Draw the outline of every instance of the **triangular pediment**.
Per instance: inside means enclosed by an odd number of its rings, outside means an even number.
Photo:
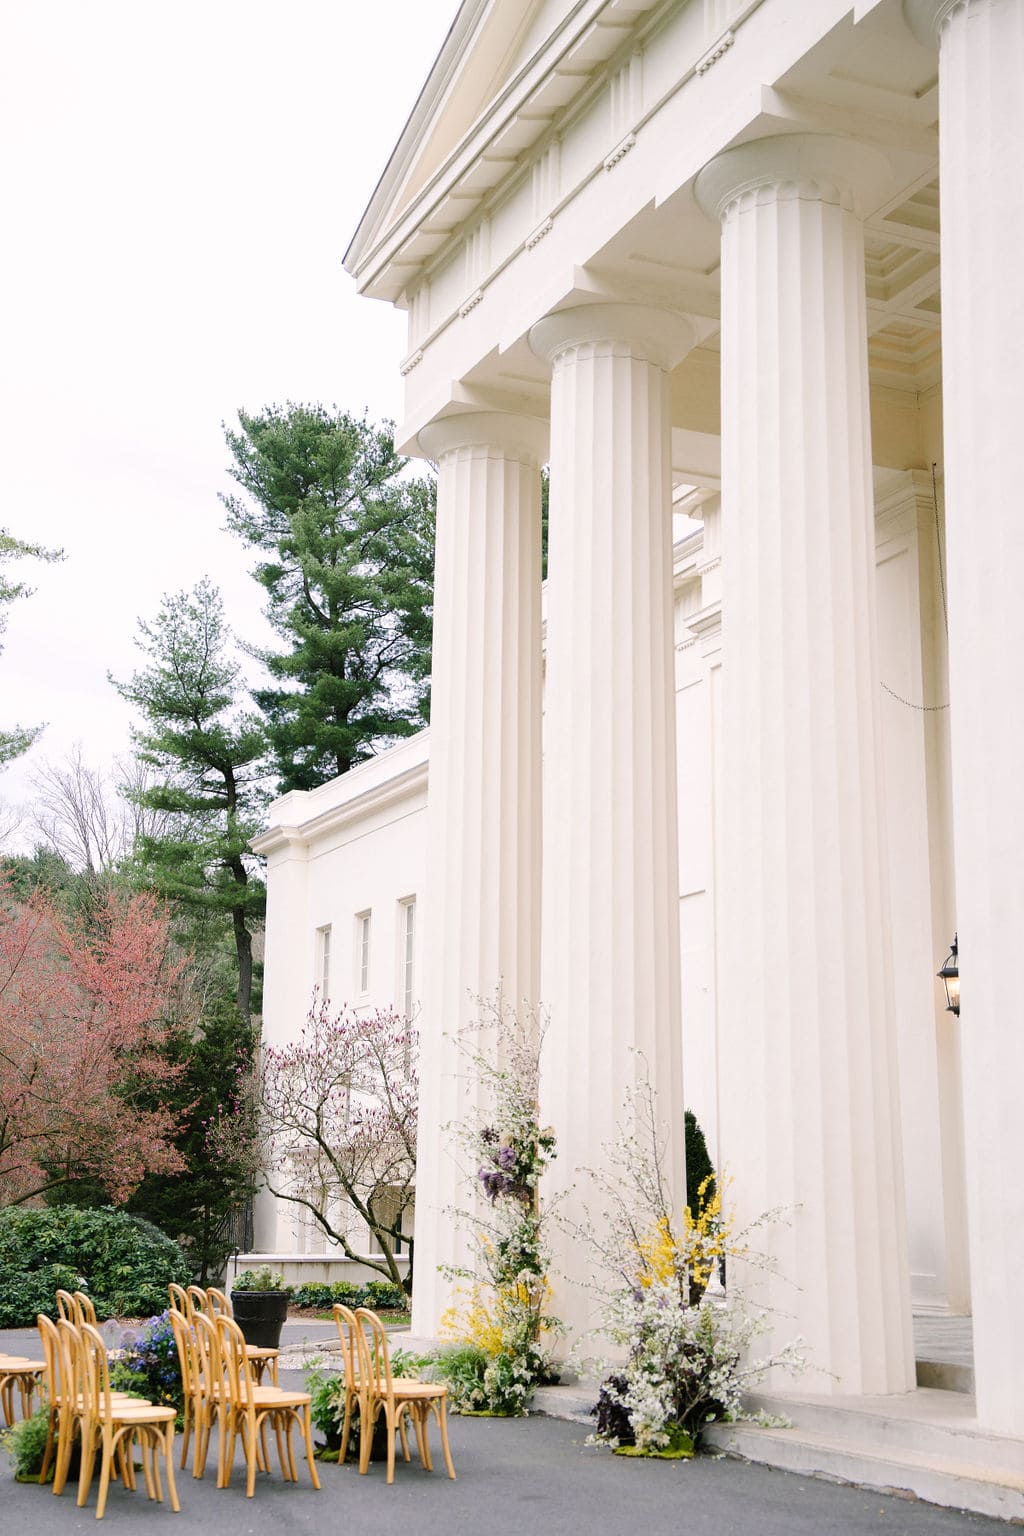
[[[450,30],[347,253],[344,264],[352,271],[358,265],[360,253],[385,235],[451,156],[510,83],[516,80],[568,18],[581,7],[582,0],[462,0]]]

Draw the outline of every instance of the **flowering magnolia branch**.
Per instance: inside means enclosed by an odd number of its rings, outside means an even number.
[[[283,1047],[265,1046],[260,1063],[244,1091],[252,1103],[260,1163],[268,1186],[276,1196],[306,1211],[325,1234],[350,1258],[357,1259],[409,1290],[412,1282],[414,1242],[401,1228],[414,1197],[418,1093],[418,1037],[410,1022],[390,1009],[360,1015],[346,1007],[336,1012],[318,1000],[309,1011],[298,1040]],[[367,1255],[354,1246],[364,1224],[378,1243],[382,1253]],[[398,1241],[408,1243],[407,1273],[401,1274]]]

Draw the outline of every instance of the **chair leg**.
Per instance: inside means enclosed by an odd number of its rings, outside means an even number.
[[[385,1419],[387,1427],[387,1474],[386,1481],[388,1485],[393,1484],[394,1478],[395,1446],[395,1435],[397,1427],[397,1416],[393,1416],[390,1402],[385,1405]]]
[[[437,1414],[440,1428],[444,1458],[449,1478],[455,1481],[456,1475],[452,1460],[448,1438],[446,1412],[446,1400],[443,1396],[439,1401],[437,1407]]]
[[[110,1478],[111,1465],[113,1457],[113,1445],[109,1438],[106,1425],[102,1432],[102,1440],[101,1463],[96,1520],[101,1519],[105,1511],[105,1507]]]
[[[421,1461],[427,1471],[433,1472],[432,1459],[429,1445],[427,1413],[424,1405],[418,1405],[418,1408],[413,1409],[414,1419]]]
[[[52,1405],[49,1412],[47,1436],[42,1465],[39,1476],[40,1486],[45,1484],[50,1465],[55,1453],[54,1449],[56,1441],[55,1429],[57,1416],[57,1411]]]
[[[80,1455],[80,1471],[77,1503],[80,1508],[86,1503],[92,1478],[96,1452],[96,1428],[90,1424],[87,1429],[83,1423],[81,1438]]]
[[[360,1448],[359,1471],[362,1476],[368,1471],[371,1451],[375,1419],[375,1415],[368,1397],[364,1397],[360,1404]]]
[[[247,1478],[246,1495],[251,1498],[254,1494],[258,1452],[258,1434],[254,1415],[247,1413],[243,1426],[243,1436],[246,1449],[247,1471]]]
[[[310,1470],[312,1483],[315,1489],[320,1490],[320,1483],[315,1461],[311,1432],[311,1423],[310,1406],[306,1405],[302,1411],[302,1426],[308,1465]]]
[[[167,1425],[164,1451],[169,1497],[173,1512],[180,1512],[180,1506],[174,1476],[174,1438],[175,1428],[174,1421],[170,1420]]]
[[[346,1393],[345,1410],[340,1448],[338,1457],[339,1465],[344,1463],[346,1459],[350,1436],[353,1416],[351,1394]]]

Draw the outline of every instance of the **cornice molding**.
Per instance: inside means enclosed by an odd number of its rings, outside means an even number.
[[[429,760],[429,753],[420,761],[389,779],[372,785],[364,791],[322,811],[297,825],[272,826],[252,840],[251,848],[268,857],[285,849],[303,850],[307,855],[313,843],[326,835],[339,832],[370,815],[392,810],[402,802],[426,790]]]

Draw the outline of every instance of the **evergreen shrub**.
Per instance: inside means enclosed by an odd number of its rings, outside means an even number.
[[[98,1316],[150,1316],[165,1310],[169,1281],[185,1284],[190,1279],[189,1266],[179,1246],[145,1219],[108,1208],[84,1209],[63,1206],[43,1209],[8,1208],[0,1211],[0,1328],[33,1326],[38,1312],[56,1317],[55,1292],[58,1288],[87,1291],[95,1304]]]

